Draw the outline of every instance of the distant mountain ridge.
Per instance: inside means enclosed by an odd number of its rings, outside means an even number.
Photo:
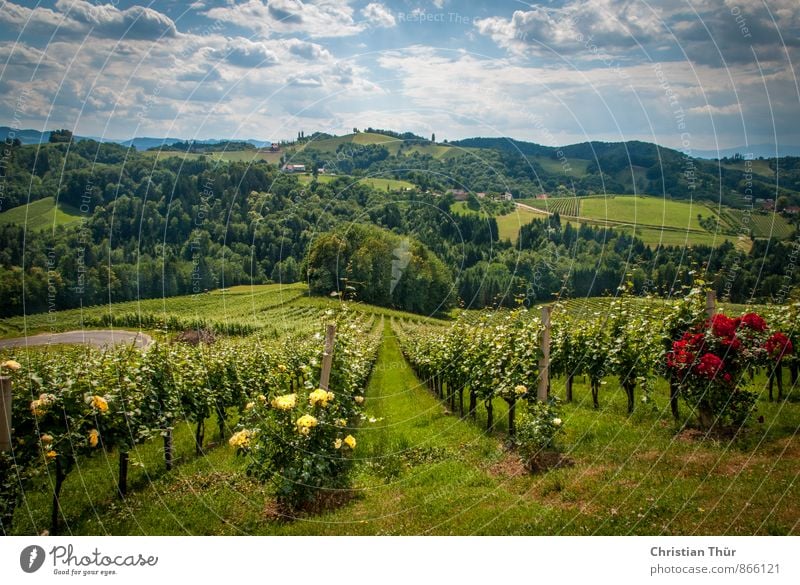
[[[612,142],[592,141],[553,147],[506,137],[473,137],[459,140],[448,141],[449,145],[477,148],[489,148],[531,156],[542,156],[557,157],[559,152],[567,157],[591,159],[596,155],[607,154],[612,150],[625,149],[624,145],[640,145],[654,153],[659,149],[661,153],[670,152],[685,154],[678,150],[652,143],[639,141]],[[706,159],[713,159],[733,156],[738,153],[743,156],[750,155],[754,158],[774,158],[776,154],[776,145],[767,143],[712,150],[693,150],[689,156]],[[93,136],[76,136],[75,140],[92,140],[103,142],[115,143],[141,151],[159,147],[168,147],[179,142],[191,141],[192,139],[173,137],[136,137],[124,140]],[[0,126],[0,140],[5,141],[10,135],[19,139],[22,144],[35,144],[49,142],[50,131],[40,131],[33,129],[16,129],[6,126]],[[778,145],[777,152],[778,157],[795,156],[800,157],[800,145]],[[254,139],[243,139],[236,142],[247,142],[259,149],[270,145],[270,141]],[[199,144],[211,144],[234,140],[229,138],[213,138],[193,141]]]
[[[161,138],[157,137],[137,137],[125,140],[113,139],[106,137],[75,135],[75,140],[93,140],[99,142],[115,143],[128,147],[132,147],[140,151],[163,146],[167,147],[179,142],[183,142],[191,139],[172,137]],[[4,141],[11,136],[19,139],[21,143],[25,145],[47,143],[50,137],[51,131],[40,131],[32,129],[16,129],[5,126],[0,126],[0,140]],[[259,148],[269,145],[269,141],[250,139],[240,141],[249,143]],[[204,140],[193,140],[199,144],[211,144],[228,140],[226,139],[208,139]]]

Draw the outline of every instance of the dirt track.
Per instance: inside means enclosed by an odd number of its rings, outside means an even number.
[[[135,343],[136,347],[142,349],[148,347],[153,341],[150,336],[140,332],[121,330],[78,330],[59,333],[48,333],[16,338],[0,340],[0,348],[9,347],[22,347],[34,345],[67,344],[88,344],[100,347],[112,345]]]

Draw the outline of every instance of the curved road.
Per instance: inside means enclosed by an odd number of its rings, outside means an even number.
[[[154,340],[148,335],[140,332],[123,330],[77,330],[60,333],[46,333],[23,337],[0,340],[0,348],[11,347],[22,347],[34,345],[67,344],[88,344],[100,347],[122,344],[133,344],[140,349],[147,348]]]

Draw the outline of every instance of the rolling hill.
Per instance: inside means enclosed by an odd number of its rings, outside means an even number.
[[[0,213],[0,225],[12,224],[26,226],[27,230],[36,231],[41,231],[64,225],[69,225],[80,221],[81,215],[78,209],[68,204],[60,203],[57,206],[53,197],[47,197],[26,205],[19,206]]]

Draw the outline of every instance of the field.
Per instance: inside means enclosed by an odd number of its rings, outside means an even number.
[[[498,235],[501,240],[510,240],[513,244],[518,240],[519,228],[535,219],[540,219],[545,216],[541,213],[520,207],[517,209],[509,213],[497,216],[495,218],[498,228]],[[451,210],[457,213],[480,213],[485,216],[485,212],[472,210],[467,207],[465,202],[456,202],[452,205]]]
[[[142,154],[155,157],[161,159],[173,157],[184,158],[188,160],[193,160],[201,158],[206,158],[213,160],[227,162],[243,162],[264,161],[276,165],[280,163],[282,153],[256,150],[221,151],[205,153],[189,153],[181,151],[172,151],[164,149],[153,151],[143,151]]]
[[[583,159],[567,158],[564,163],[560,160],[547,157],[529,157],[542,166],[545,171],[552,174],[557,174],[579,178],[585,176],[587,168],[591,161]]]
[[[51,230],[55,227],[62,225],[69,225],[80,221],[81,215],[78,209],[66,204],[61,203],[56,206],[54,197],[47,197],[29,204],[16,207],[0,213],[0,225],[14,224],[24,226],[29,230],[36,231]]]
[[[732,228],[731,224],[739,210],[723,208],[719,215],[714,208],[704,203],[700,204],[648,196],[613,195],[573,198],[526,199],[519,202],[525,205],[553,213],[558,213],[567,220],[596,225],[605,225],[621,231],[634,234],[650,245],[686,246],[701,245],[715,246],[726,240],[734,241],[736,247],[748,252],[752,244],[748,238],[739,238],[739,232]],[[792,233],[792,228],[782,217],[776,217],[773,237],[783,239]],[[721,223],[722,233],[714,234],[702,227],[698,215],[706,219],[714,219]],[[753,214],[753,223],[762,227],[756,228],[756,237],[769,237],[769,231],[765,232],[762,224],[767,217]]]
[[[756,211],[748,213],[747,211],[736,209],[723,209],[720,215],[732,232],[748,234],[752,231],[753,237],[784,240],[791,237],[794,231],[793,226],[781,215],[774,213]]]
[[[400,180],[377,177],[368,177],[366,178],[355,179],[358,183],[370,186],[371,188],[383,191],[390,190],[394,191],[416,188],[413,184],[406,181]],[[344,175],[336,176],[335,175],[317,175],[317,180],[321,183],[330,183],[338,178],[343,177],[350,180],[355,180],[352,178]],[[313,176],[309,174],[299,174],[298,177],[299,182],[303,184],[307,184],[312,182]]]
[[[59,332],[89,328],[104,328],[108,326],[147,331],[158,335],[166,329],[172,333],[202,325],[222,332],[230,331],[257,335],[262,338],[277,338],[288,332],[311,326],[320,310],[338,307],[338,300],[308,296],[307,286],[303,283],[296,284],[244,285],[193,295],[124,302],[84,308],[0,319],[0,338],[10,338],[39,333]],[[378,310],[372,306],[355,304],[353,308],[368,314],[405,315],[389,309]],[[421,316],[414,316],[419,320],[426,320]]]

